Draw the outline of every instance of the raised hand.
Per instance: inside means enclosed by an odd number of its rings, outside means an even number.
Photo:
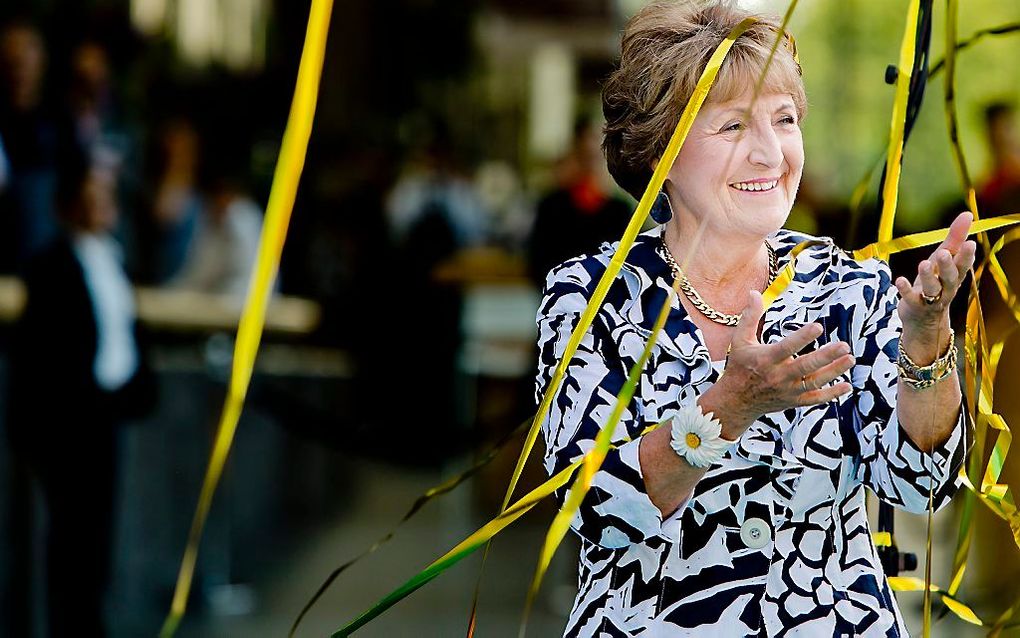
[[[930,256],[919,264],[917,274],[912,285],[905,277],[897,277],[895,284],[900,296],[898,312],[904,328],[904,338],[910,340],[933,341],[938,339],[937,332],[947,335],[949,306],[965,279],[967,271],[972,267],[975,259],[976,243],[966,238],[973,220],[971,213],[963,212],[951,224],[948,236]]]
[[[738,437],[755,420],[765,414],[790,408],[827,402],[852,391],[847,381],[826,386],[851,368],[855,361],[846,342],[831,342],[804,356],[795,355],[822,334],[822,326],[816,323],[803,326],[777,343],[766,345],[760,343],[757,336],[758,325],[764,310],[761,294],[753,290],[734,332],[724,373],[718,382],[706,392],[701,405],[706,411],[712,408],[723,423],[723,436],[730,439]]]

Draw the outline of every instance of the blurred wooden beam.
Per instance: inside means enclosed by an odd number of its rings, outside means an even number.
[[[237,296],[181,290],[146,287],[137,287],[136,292],[137,312],[139,320],[150,327],[167,330],[186,331],[232,330],[236,328],[242,310],[243,300]],[[321,317],[321,309],[316,302],[302,298],[286,296],[273,296],[266,314],[265,332],[299,335],[311,333],[317,326]]]
[[[232,331],[236,328],[244,300],[236,296],[193,291],[147,287],[139,287],[135,289],[138,319],[144,324],[154,329],[184,332],[206,332],[216,330]],[[279,295],[272,298],[266,317],[265,331],[271,333],[297,335],[309,334],[317,327],[321,318],[321,308],[315,301],[297,297]],[[26,294],[23,282],[16,277],[4,276],[0,278],[0,322],[14,322],[24,309]]]

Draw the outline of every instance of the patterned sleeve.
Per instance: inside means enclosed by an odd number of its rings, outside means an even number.
[[[912,513],[924,513],[927,509],[930,484],[933,480],[933,503],[936,510],[948,503],[959,484],[957,474],[964,461],[966,450],[966,409],[961,405],[957,422],[949,437],[929,454],[923,451],[914,443],[898,421],[896,403],[898,371],[895,365],[902,326],[896,308],[898,298],[887,264],[875,260],[878,267],[874,278],[875,284],[865,283],[865,300],[867,308],[858,337],[853,346],[856,364],[852,371],[853,392],[850,403],[860,445],[861,461],[857,476],[884,501]],[[857,334],[854,325],[851,334]]]
[[[597,318],[585,335],[569,365],[541,428],[546,444],[545,467],[550,474],[559,472],[594,447],[595,438],[608,419],[627,372],[604,326]],[[641,427],[640,406],[633,400],[616,426],[613,438],[614,448],[610,450],[572,524],[572,528],[581,536],[603,547],[614,549],[645,541],[654,536],[666,538],[661,513],[647,495],[638,456],[640,439],[627,440]],[[565,350],[570,337],[586,306],[600,272],[593,259],[569,262],[551,272],[547,279],[544,297],[538,313],[539,366],[536,387],[536,402],[540,401]],[[556,494],[561,506],[566,492],[565,488]]]

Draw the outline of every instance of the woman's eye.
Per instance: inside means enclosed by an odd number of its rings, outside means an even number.
[[[743,124],[740,122],[735,122],[725,126],[722,131],[738,131],[743,129]]]
[[[781,117],[779,121],[781,124],[792,125],[796,124],[796,119],[791,115],[786,115]]]

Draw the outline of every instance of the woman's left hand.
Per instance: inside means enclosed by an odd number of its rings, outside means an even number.
[[[939,341],[939,333],[948,335],[948,312],[950,304],[960,288],[975,259],[976,243],[966,238],[973,220],[972,213],[963,212],[953,221],[946,238],[927,260],[920,262],[917,276],[911,285],[905,277],[899,277],[894,281],[900,296],[898,311],[904,330],[904,339],[924,341]]]

